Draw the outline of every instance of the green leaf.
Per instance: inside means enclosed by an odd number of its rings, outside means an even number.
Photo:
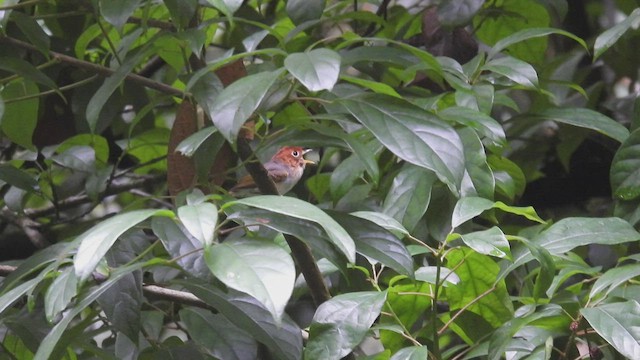
[[[493,146],[500,147],[504,147],[506,144],[506,136],[504,130],[500,124],[490,116],[478,111],[463,107],[456,106],[445,109],[437,113],[438,116],[448,121],[456,122],[474,129],[481,135],[489,140]]]
[[[488,71],[496,73],[505,77],[511,80],[517,84],[521,85],[527,88],[537,88],[538,84],[538,78],[537,73],[534,67],[528,63],[513,57],[505,56],[506,57],[497,58],[487,62],[482,68],[482,71]]]
[[[357,252],[365,256],[370,259],[377,261],[401,274],[409,277],[413,277],[413,259],[404,245],[398,238],[384,228],[373,222],[351,215],[334,211],[328,212],[343,228],[347,230],[354,240]]]
[[[506,237],[500,228],[494,226],[489,229],[460,235],[464,243],[476,251],[481,254],[489,255],[501,258],[511,258],[510,246]]]
[[[95,163],[95,150],[90,146],[79,145],[66,148],[62,153],[52,156],[51,159],[57,164],[63,167],[81,172],[94,172],[96,168]]]
[[[344,75],[340,75],[340,79],[360,86],[371,90],[377,93],[395,97],[398,98],[402,98],[402,96],[392,87],[384,83],[350,76],[342,74]]]
[[[206,349],[208,354],[218,359],[233,360],[253,359],[257,358],[257,343],[244,331],[240,329],[225,317],[219,314],[213,314],[207,310],[192,307],[182,308],[179,313],[181,322],[184,322],[186,329],[195,342],[199,344],[202,348]]]
[[[289,254],[280,246],[270,242],[244,239],[227,240],[224,243],[205,248],[205,259],[212,273],[228,287],[244,292],[252,296],[262,303],[278,322],[281,321],[285,307],[292,293],[296,275],[295,266]]]
[[[401,349],[394,354],[389,360],[423,360],[428,358],[429,354],[428,350],[426,346],[411,346],[413,347],[408,347]]]
[[[627,201],[637,199],[640,195],[640,130],[634,130],[618,149],[613,158],[610,170],[610,177],[611,185],[615,198]]]
[[[631,265],[621,266],[607,270],[602,276],[600,276],[591,289],[589,296],[590,300],[596,297],[606,297],[609,293],[628,281],[640,275],[640,264],[633,264]]]
[[[96,266],[119,237],[125,232],[134,226],[152,216],[164,216],[173,217],[173,212],[166,210],[149,210],[139,210],[117,215],[101,222],[81,235],[76,239],[80,244],[74,259],[74,264],[76,275],[80,280],[86,280],[94,270]]]
[[[177,209],[177,213],[178,217],[190,234],[207,246],[211,245],[213,241],[218,217],[218,209],[214,204],[206,202],[202,203],[182,206]]]
[[[283,68],[278,70],[262,72],[244,77],[236,81],[223,90],[211,105],[209,113],[213,115],[213,122],[223,136],[231,143],[235,143],[238,134],[245,121],[249,119],[269,90],[271,86],[283,72]]]
[[[78,134],[78,135],[68,138],[56,148],[56,153],[60,154],[63,153],[70,148],[76,146],[88,146],[92,148],[95,154],[95,160],[100,162],[101,164],[105,164],[108,162],[109,152],[109,145],[106,139],[100,135],[90,134]]]
[[[0,181],[4,181],[6,183],[26,191],[31,192],[38,190],[39,186],[37,180],[28,173],[13,166],[9,164],[0,164]]]
[[[217,310],[241,329],[248,333],[261,343],[268,347],[275,359],[290,360],[299,360],[302,355],[302,342],[301,329],[285,313],[281,323],[277,323],[270,312],[259,302],[248,295],[230,289],[226,292],[221,291],[209,283],[197,281],[183,281],[179,283],[195,295]]]
[[[579,43],[585,50],[589,50],[587,44],[579,37],[569,32],[560,29],[550,28],[528,28],[516,32],[508,36],[503,38],[494,44],[487,54],[487,58],[490,59],[496,56],[500,52],[512,45],[526,40],[545,36],[553,34],[563,35],[572,39]]]
[[[29,16],[22,12],[17,11],[11,13],[11,18],[22,32],[26,36],[30,43],[34,45],[47,59],[49,56],[50,39],[43,29],[33,17]]]
[[[284,67],[310,91],[331,90],[337,81],[340,70],[340,63],[341,59],[339,54],[332,50],[331,49],[315,49],[307,52],[291,54],[284,59]]]
[[[42,280],[41,276],[36,278],[26,281],[17,286],[10,290],[3,293],[0,297],[0,315],[9,307],[24,296],[27,292],[31,292]]]
[[[550,23],[550,17],[545,6],[535,0],[503,0],[498,3],[492,2],[485,2],[483,10],[473,19],[475,34],[481,41],[491,46],[498,44],[501,40],[506,39],[522,30],[548,27]],[[539,63],[543,61],[548,42],[547,38],[531,37],[525,41],[521,41],[515,38],[519,42],[511,44],[507,50],[509,54],[529,63]],[[500,44],[500,51],[505,47]]]
[[[304,352],[305,358],[312,359],[339,359],[350,353],[352,349],[362,341],[373,323],[379,315],[386,298],[387,292],[353,292],[339,295],[321,304],[317,309],[312,321],[309,332],[309,340]]]
[[[26,79],[45,86],[55,90],[59,93],[57,85],[53,80],[37,68],[28,62],[18,58],[2,56],[0,59],[0,70],[4,70],[18,75]]]
[[[584,108],[549,108],[533,115],[535,119],[543,121],[549,120],[567,124],[583,128],[591,129],[618,141],[623,143],[629,136],[629,132],[624,126],[612,119],[598,112]]]
[[[35,97],[28,99],[12,101],[12,99],[35,95],[39,93],[39,87],[29,80],[23,79],[20,81],[13,81],[7,84],[2,90],[1,95],[5,103],[4,113],[0,124],[3,133],[13,142],[27,149],[35,150],[32,140],[33,134],[37,124],[38,118],[39,99]]]
[[[531,240],[536,244],[543,247],[552,254],[561,254],[569,251],[576,247],[591,244],[598,244],[611,245],[640,240],[640,234],[626,221],[619,218],[580,218],[576,217],[563,219],[554,224]]]
[[[469,25],[470,22],[483,5],[484,1],[474,0],[458,1],[460,0],[444,0],[439,5],[437,9],[437,20],[446,28],[463,27]]]
[[[409,234],[408,230],[398,221],[392,217],[386,214],[380,212],[364,211],[358,211],[350,214],[367,220],[368,220],[377,224],[388,230],[393,233],[400,238]]]
[[[382,209],[383,213],[394,218],[401,223],[408,231],[412,231],[425,213],[430,203],[432,186],[436,179],[434,174],[419,167],[409,164],[405,164],[400,171],[394,178],[391,186],[384,201]]]
[[[483,212],[492,208],[496,208],[512,214],[523,216],[530,220],[545,224],[545,222],[536,213],[534,208],[530,206],[526,207],[520,207],[510,206],[500,201],[495,202],[481,197],[470,197],[472,196],[460,198],[457,202],[452,215],[452,226],[456,227],[473,218],[479,215]]]
[[[114,92],[120,85],[127,75],[131,73],[133,69],[146,55],[145,49],[137,51],[134,55],[129,55],[112,75],[107,78],[91,98],[86,109],[86,120],[92,133],[96,130],[98,119],[101,111],[108,100]]]
[[[640,335],[637,330],[640,326],[640,305],[636,300],[631,300],[626,302],[601,305],[591,308],[586,308],[579,310],[597,333],[615,348],[619,352],[624,356],[630,359],[636,359],[640,358]]]
[[[154,217],[151,221],[151,226],[154,233],[161,241],[167,251],[172,258],[177,259],[177,263],[180,267],[194,276],[205,280],[211,278],[211,273],[208,268],[200,251],[203,247],[202,242],[189,234],[187,230],[182,227],[173,219],[165,217]]]
[[[171,15],[172,21],[176,24],[178,28],[183,29],[188,27],[190,21],[194,15],[198,4],[197,0],[163,0]]]
[[[325,0],[288,0],[286,4],[286,13],[296,26],[307,21],[316,20],[320,19],[323,13],[325,6]]]
[[[600,34],[596,39],[594,45],[594,62],[599,57],[607,50],[616,43],[621,36],[631,28],[635,29],[640,23],[640,9],[635,9],[626,19]]]
[[[139,6],[141,0],[100,0],[100,11],[105,20],[121,31],[127,19],[128,19]]]
[[[418,268],[415,272],[415,280],[433,284],[440,283],[444,287],[452,286],[457,284],[460,282],[460,278],[452,270],[442,266],[439,267],[435,266],[425,266]]]
[[[504,280],[498,279],[499,267],[492,259],[467,248],[454,248],[446,256],[448,268],[455,269],[455,273],[459,276],[460,281],[457,285],[446,287],[446,294],[452,312],[463,308],[480,316],[488,323],[495,328],[512,318],[513,314],[513,306],[509,297]]]
[[[485,152],[485,148],[478,135],[475,131],[469,128],[457,129],[463,145],[465,160],[465,175],[462,182],[461,189],[461,194],[463,197],[468,196],[481,196],[489,199],[493,198],[495,190],[495,180],[491,169],[489,166]]]
[[[379,319],[380,324],[375,327],[380,327],[380,337],[385,349],[397,350],[405,346],[406,339],[401,335],[402,331],[402,326],[398,332],[394,331],[392,327],[398,326],[398,321],[407,329],[411,329],[418,320],[423,318],[425,311],[431,307],[431,298],[427,295],[433,292],[433,286],[423,282],[413,282],[411,283],[395,283],[389,286],[387,299],[385,307],[390,309],[397,314],[399,321],[384,316]]]
[[[64,313],[64,317],[59,321],[43,339],[33,360],[48,360],[55,349],[59,344],[60,340],[70,324],[76,316],[86,309],[90,305],[101,295],[115,284],[124,276],[134,271],[149,265],[149,263],[140,262],[128,266],[122,267],[111,273],[107,281],[94,288],[78,301],[74,307],[67,312]]]
[[[67,267],[56,277],[49,287],[45,295],[44,302],[46,318],[49,322],[53,322],[55,317],[69,306],[72,300],[77,294],[78,287],[77,286],[78,281],[72,267]]]
[[[322,226],[327,233],[332,242],[347,258],[349,262],[355,263],[355,245],[353,240],[349,234],[334,220],[320,209],[304,201],[290,197],[271,195],[261,195],[238,200],[227,204],[242,204],[267,210],[289,216],[314,222]]]
[[[230,215],[229,214],[228,219],[241,221],[246,226],[258,225],[269,228],[282,233],[292,235],[309,245],[314,253],[315,257],[319,259],[325,258],[335,265],[342,268],[341,270],[346,271],[345,265],[346,261],[345,257],[332,243],[327,234],[321,226],[315,222],[285,215],[261,209],[246,209]]]
[[[390,150],[396,155],[407,162],[426,168],[435,172],[439,179],[446,183],[454,192],[458,193],[464,172],[464,155],[461,141],[454,129],[420,108],[402,100],[393,97],[377,94],[365,94],[345,99],[340,101],[357,120],[364,125]]]

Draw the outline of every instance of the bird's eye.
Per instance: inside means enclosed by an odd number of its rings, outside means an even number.
[[[292,151],[292,156],[297,157],[299,156],[299,152],[297,150],[293,150],[295,151]]]

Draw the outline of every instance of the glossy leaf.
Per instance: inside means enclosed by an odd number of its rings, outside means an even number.
[[[543,247],[552,254],[561,254],[569,251],[576,247],[591,244],[600,244],[611,245],[640,240],[640,234],[627,222],[619,218],[565,218],[552,225],[547,229],[531,240]]]
[[[404,245],[398,238],[384,228],[373,222],[351,215],[333,211],[328,213],[351,235],[355,242],[357,252],[390,268],[403,275],[413,277],[413,259]]]
[[[13,304],[24,296],[28,292],[32,291],[42,280],[41,278],[37,277],[36,278],[23,282],[12,289],[4,292],[0,298],[0,315],[8,308]]]
[[[208,246],[212,244],[215,233],[215,228],[217,224],[218,214],[218,209],[214,204],[206,202],[202,203],[182,206],[177,209],[177,213],[178,217],[187,230],[196,238],[201,241],[203,245]]]
[[[433,171],[437,174],[438,178],[447,184],[453,190],[457,192],[460,186],[464,172],[464,157],[461,140],[453,128],[439,120],[429,113],[407,102],[388,96],[377,94],[365,94],[340,101],[354,117],[365,126],[391,151],[400,158],[408,162]]]
[[[437,113],[437,115],[442,118],[449,121],[456,122],[474,129],[481,135],[489,140],[493,146],[502,147],[506,144],[506,136],[504,130],[500,124],[491,117],[483,113],[467,108],[455,106],[445,109]]]
[[[306,202],[291,197],[287,197],[271,195],[264,195],[262,196],[256,196],[238,200],[232,203],[243,204],[249,206],[260,208],[282,214],[298,218],[315,222],[322,226],[327,233],[332,242],[347,258],[350,263],[355,262],[355,245],[353,240],[349,234],[334,220],[320,209]]]
[[[520,207],[510,206],[500,201],[495,202],[481,197],[462,197],[456,204],[452,217],[452,226],[456,227],[490,209],[494,208],[502,210],[509,213],[522,216],[530,220],[541,223],[545,223],[537,214],[533,208],[534,207]]]
[[[457,129],[462,142],[464,147],[465,165],[465,172],[461,186],[461,197],[474,196],[479,196],[492,199],[495,191],[495,180],[491,169],[488,164],[484,146],[479,137],[474,130],[469,128]]]
[[[621,285],[634,278],[640,276],[640,264],[633,264],[631,265],[621,266],[607,270],[603,275],[598,278],[591,289],[589,296],[592,299],[599,297],[605,297],[612,291]]]
[[[244,77],[236,81],[223,90],[214,101],[211,105],[208,113],[213,114],[213,119],[214,124],[223,136],[231,143],[235,143],[238,134],[243,124],[254,112],[273,84],[284,71],[280,68],[279,70],[262,72]]]
[[[409,235],[409,233],[403,225],[394,218],[386,214],[380,212],[362,211],[352,212],[351,215],[359,217],[368,220],[377,224],[388,230],[400,238],[405,235]]]
[[[616,198],[627,201],[637,199],[640,195],[640,130],[635,130],[630,135],[622,144],[615,154],[611,165],[610,174],[611,187]]]
[[[242,239],[234,239],[209,247],[205,248],[205,259],[212,273],[228,287],[247,293],[261,302],[277,321],[281,320],[286,305],[292,293],[296,275],[295,266],[291,257],[282,247],[271,242]]]
[[[535,68],[529,64],[521,60],[511,57],[503,57],[495,59],[488,62],[483,66],[483,70],[493,72],[503,76],[518,84],[528,88],[534,88],[538,87],[538,77]]]
[[[257,358],[257,343],[244,331],[235,326],[232,322],[222,315],[218,314],[213,314],[207,310],[189,307],[180,310],[179,314],[193,340],[201,346],[206,349],[208,354],[216,358],[234,360],[251,360]]]
[[[320,305],[317,309],[312,321],[309,332],[309,340],[304,352],[305,358],[314,359],[339,359],[347,355],[357,345],[363,340],[370,327],[379,315],[386,298],[386,292],[353,292],[336,296]]]
[[[340,55],[332,50],[326,49],[316,49],[308,52],[291,54],[285,58],[284,65],[286,69],[308,89],[311,91],[331,90],[337,81],[340,70]]]
[[[541,120],[550,120],[575,126],[594,130],[620,142],[624,141],[629,137],[629,132],[624,126],[612,119],[598,112],[584,108],[549,108],[533,115],[535,118]]]
[[[26,37],[41,53],[47,57],[49,56],[50,41],[49,37],[34,17],[29,16],[22,12],[11,12],[11,18]]]
[[[640,326],[640,305],[636,300],[631,300],[626,302],[606,304],[590,308],[584,308],[579,310],[596,332],[624,356],[630,359],[635,359],[640,358],[640,335],[637,330]]]
[[[385,199],[383,205],[382,213],[394,218],[401,223],[407,230],[412,231],[418,222],[424,215],[429,205],[431,196],[431,191],[433,184],[436,180],[434,174],[419,167],[409,164],[405,164],[394,179]]]
[[[299,360],[302,356],[302,343],[301,328],[285,314],[281,323],[275,321],[272,314],[259,302],[251,296],[232,290],[224,292],[212,286],[208,283],[195,281],[185,281],[180,283],[188,290],[216,309],[237,326],[248,333],[261,343],[268,347],[275,358],[286,360]]]
[[[428,350],[426,346],[415,346],[404,348],[395,353],[389,360],[420,360],[427,359],[429,355]]]
[[[432,284],[440,283],[444,287],[446,287],[458,284],[460,282],[460,278],[452,270],[445,267],[429,266],[425,266],[418,268],[415,272],[415,276],[416,280]]]
[[[584,40],[569,32],[560,29],[550,28],[531,28],[518,31],[500,40],[494,44],[488,52],[487,57],[492,58],[497,54],[512,45],[529,39],[540,37],[544,37],[553,34],[563,35],[575,41],[585,49],[588,48]]]
[[[593,54],[594,61],[612,46],[614,45],[621,36],[632,28],[636,29],[640,22],[640,9],[635,9],[626,19],[598,35],[594,44],[594,56]]]
[[[99,262],[119,237],[132,227],[152,216],[173,216],[173,213],[167,210],[150,210],[139,210],[117,215],[101,222],[81,235],[76,239],[80,244],[74,259],[74,264],[76,276],[81,280],[86,280],[91,274]]]
[[[460,235],[464,243],[476,251],[481,254],[489,255],[501,258],[511,258],[510,245],[504,234],[500,228],[494,226],[489,229]]]
[[[183,140],[177,146],[175,151],[189,157],[193,155],[200,146],[213,134],[218,130],[214,127],[210,126],[202,129]]]
[[[198,4],[196,0],[163,0],[169,12],[174,23],[180,28],[185,28],[189,26],[189,22],[194,15]]]
[[[151,222],[152,230],[161,241],[167,251],[172,258],[177,259],[177,264],[192,275],[201,279],[207,279],[212,276],[200,251],[203,247],[202,242],[190,235],[186,229],[178,224],[176,220],[164,217],[154,217]]]
[[[77,278],[72,267],[67,267],[59,274],[51,284],[45,295],[44,303],[47,320],[50,322],[54,321],[54,318],[68,306],[76,295],[78,290],[77,285]]]

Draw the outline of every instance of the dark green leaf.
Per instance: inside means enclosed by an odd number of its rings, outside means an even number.
[[[404,245],[398,238],[384,228],[373,222],[352,215],[341,213],[334,210],[329,213],[341,226],[347,230],[355,242],[357,252],[371,259],[377,261],[403,275],[413,277],[413,259]]]
[[[286,69],[308,89],[311,91],[331,90],[337,81],[340,70],[340,63],[341,59],[339,54],[332,50],[323,48],[312,50],[308,52],[291,54],[285,58],[284,64]]]
[[[11,19],[16,22],[16,24],[27,38],[31,44],[33,44],[45,57],[49,57],[50,38],[34,18],[21,12],[11,12]]]
[[[127,19],[128,19],[139,6],[141,0],[100,0],[100,11],[105,20],[121,31]]]
[[[300,24],[307,21],[316,20],[320,19],[323,13],[325,6],[325,0],[289,0],[286,4],[286,10],[287,14],[295,24]]]
[[[271,242],[242,239],[234,239],[209,247],[205,248],[205,259],[212,273],[228,287],[244,292],[254,297],[264,305],[277,321],[281,320],[286,305],[292,293],[296,275],[295,266],[291,257],[282,247]]]
[[[370,327],[379,315],[386,298],[386,292],[353,292],[339,295],[325,302],[318,307],[312,321],[309,332],[309,340],[305,349],[305,358],[312,359],[339,359],[347,355],[357,345],[363,340]]]
[[[38,182],[30,174],[15,167],[9,164],[0,164],[0,180],[6,183],[16,187],[23,190],[30,192],[34,191],[38,189]]]
[[[635,9],[626,19],[598,35],[594,44],[594,62],[599,57],[607,50],[616,43],[621,36],[631,28],[637,28],[640,21],[640,9]]]
[[[270,312],[259,302],[248,295],[231,290],[226,293],[214,287],[209,283],[192,281],[180,283],[188,290],[216,309],[228,319],[241,329],[252,335],[255,339],[269,348],[274,358],[285,360],[299,360],[302,356],[302,342],[301,329],[285,313],[281,323],[277,323]]]
[[[556,34],[562,35],[570,38],[579,43],[584,49],[588,49],[587,44],[580,38],[569,32],[560,29],[550,28],[527,28],[529,29],[524,29],[503,38],[494,44],[487,54],[487,58],[492,58],[505,49],[510,46],[517,43],[530,39],[547,36],[547,35]]]
[[[289,197],[270,195],[265,195],[261,196],[256,196],[238,200],[232,203],[237,203],[259,208],[294,217],[315,222],[322,226],[333,243],[347,258],[350,263],[355,262],[355,244],[349,234],[333,219],[317,207],[301,200]]]
[[[412,231],[425,213],[429,205],[431,194],[431,189],[435,179],[434,174],[419,167],[409,164],[405,164],[393,181],[393,184],[388,192],[383,204],[383,213],[392,217],[399,221],[407,230]]]
[[[594,130],[620,142],[624,142],[629,136],[629,132],[624,126],[612,119],[598,112],[584,108],[549,108],[541,112],[534,114],[534,118],[545,121],[550,120],[575,126]]]
[[[203,246],[202,242],[190,235],[187,230],[180,226],[175,220],[165,217],[154,217],[151,222],[152,230],[162,242],[169,255],[173,258],[177,258],[177,264],[181,266],[184,270],[201,279],[208,279],[211,275],[203,256],[201,250]]]
[[[225,317],[219,314],[213,314],[209,311],[197,308],[189,307],[180,310],[179,314],[193,340],[201,346],[206,349],[208,354],[220,359],[239,360],[251,360],[257,358],[257,343],[247,333],[237,327]]]
[[[502,127],[498,122],[491,117],[483,113],[467,108],[456,106],[439,111],[438,116],[446,120],[459,123],[474,129],[481,135],[489,140],[493,146],[502,147],[506,145],[506,136]]]
[[[399,238],[409,234],[402,224],[392,217],[386,214],[380,212],[362,211],[358,211],[350,214],[367,220],[368,220],[377,224],[388,230],[394,234]]]
[[[484,2],[483,0],[465,0],[461,1],[457,0],[443,0],[437,8],[438,20],[446,27],[457,27],[461,26],[463,27],[467,25],[482,6]]]
[[[636,300],[631,300],[626,302],[606,304],[590,308],[586,308],[579,310],[597,333],[616,349],[616,350],[629,359],[636,359],[640,358],[640,335],[637,330],[640,326],[640,305]]]
[[[267,93],[271,86],[283,72],[283,68],[272,72],[267,71],[247,76],[240,79],[233,83],[222,91],[211,105],[209,113],[213,115],[213,121],[215,125],[224,137],[231,143],[235,143],[238,134],[243,124],[251,116]]]
[[[365,126],[390,150],[397,156],[406,161],[433,171],[437,174],[439,179],[446,183],[454,191],[458,193],[464,172],[464,155],[461,141],[457,133],[447,124],[440,121],[431,114],[407,102],[393,97],[377,94],[365,94],[340,101],[354,117]]]
[[[640,195],[640,130],[634,130],[631,134],[622,144],[616,153],[612,161],[610,172],[610,176],[611,186],[615,197],[621,200],[627,201],[637,199]]]
[[[190,21],[194,15],[198,4],[196,0],[163,0],[168,9],[173,21],[178,27],[182,29],[188,27]]]
[[[16,74],[26,79],[58,91],[58,87],[54,81],[37,68],[28,62],[18,58],[4,56],[0,56],[0,69]],[[6,96],[5,99],[9,99]]]
[[[461,196],[478,195],[492,200],[495,190],[495,180],[491,169],[488,164],[484,146],[475,131],[469,128],[458,129],[458,133],[463,143],[465,160],[465,175],[462,182],[461,189]]]

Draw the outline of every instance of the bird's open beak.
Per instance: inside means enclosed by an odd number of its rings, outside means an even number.
[[[305,164],[315,164],[315,162],[311,160],[305,159],[303,158]],[[308,153],[314,150],[312,149],[304,149],[303,152],[303,156]]]

